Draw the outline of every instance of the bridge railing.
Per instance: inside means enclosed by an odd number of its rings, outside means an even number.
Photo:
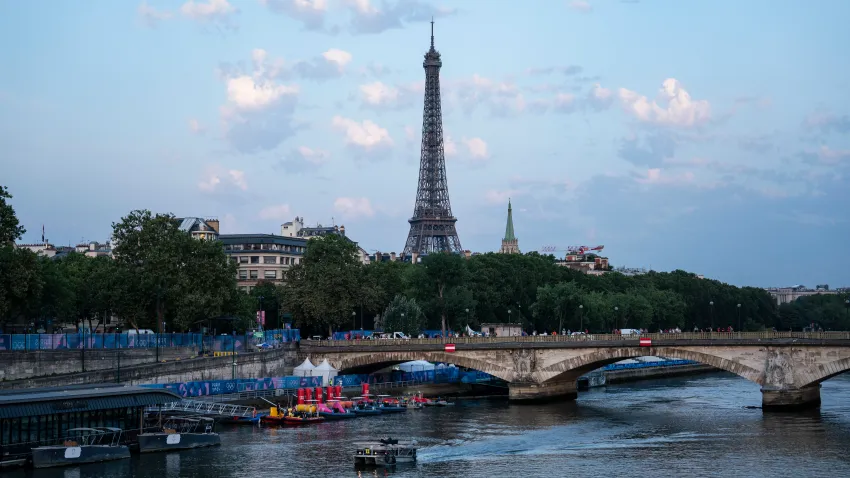
[[[514,343],[547,343],[551,342],[568,343],[575,343],[600,341],[636,341],[640,338],[649,338],[655,340],[728,340],[732,339],[745,340],[786,339],[839,340],[850,340],[850,332],[783,332],[762,331],[758,332],[711,332],[656,333],[624,335],[620,334],[593,334],[573,336],[559,335],[472,337],[458,337],[415,339],[336,340],[308,341],[302,342],[302,345],[334,347],[355,346],[387,346],[410,345],[439,345],[448,343],[459,344]]]

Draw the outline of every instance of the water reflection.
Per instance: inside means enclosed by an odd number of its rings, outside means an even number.
[[[300,428],[269,428],[221,426],[222,448],[133,456],[130,460],[65,469],[13,472],[9,476],[81,478],[90,477],[123,478],[301,476],[332,477],[463,477],[595,475],[630,476],[650,470],[653,476],[804,476],[809,477],[850,475],[850,379],[844,375],[823,383],[821,410],[800,414],[765,414],[759,409],[744,408],[761,404],[758,386],[729,373],[619,385],[582,393],[578,401],[536,406],[509,406],[504,400],[459,402],[455,407],[410,411],[400,415],[370,417]],[[355,470],[351,457],[352,441],[388,436],[419,441],[419,464],[393,469]]]

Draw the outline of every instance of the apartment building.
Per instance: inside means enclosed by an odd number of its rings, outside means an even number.
[[[261,279],[279,284],[283,282],[285,270],[300,262],[306,249],[307,238],[279,236],[270,234],[231,234],[218,236],[226,253],[238,266],[237,279],[239,287],[248,293]]]

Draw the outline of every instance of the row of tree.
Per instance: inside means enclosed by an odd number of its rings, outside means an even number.
[[[206,323],[228,331],[253,327],[258,308],[265,310],[268,328],[293,319],[304,335],[375,327],[417,335],[422,329],[463,331],[487,323],[520,323],[529,332],[572,330],[607,331],[624,328],[679,329],[732,327],[736,330],[798,329],[812,325],[833,330],[850,330],[847,305],[841,296],[816,296],[778,307],[765,290],[747,287],[740,288],[680,271],[629,276],[616,273],[594,276],[557,265],[553,256],[536,254],[479,254],[468,259],[453,254],[431,254],[418,263],[380,262],[363,265],[357,259],[357,245],[343,236],[332,235],[309,240],[304,258],[287,272],[284,286],[262,281],[247,295],[237,288],[235,262],[228,260],[220,242],[196,240],[180,229],[173,216],[134,211],[113,225],[114,259],[72,253],[58,259],[50,259],[13,245],[24,232],[7,200],[12,197],[0,186],[0,323],[7,324],[87,323],[92,329],[109,317],[118,316],[128,327],[175,330],[197,330]],[[230,324],[212,324],[211,319],[230,317]]]

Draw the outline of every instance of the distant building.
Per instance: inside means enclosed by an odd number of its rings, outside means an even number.
[[[518,240],[515,236],[514,231],[514,227],[512,217],[512,209],[510,199],[509,200],[505,235],[501,243],[500,253],[516,254],[520,253],[518,246]]]
[[[194,238],[201,240],[214,240],[218,239],[220,232],[220,224],[217,218],[186,217],[184,218],[176,218],[180,230],[188,233]]]
[[[602,257],[592,253],[584,254],[568,253],[563,260],[557,260],[556,264],[586,273],[592,275],[600,275],[610,271],[610,268],[607,257]]]
[[[246,292],[250,291],[260,280],[264,280],[279,284],[283,283],[285,271],[300,262],[306,249],[307,240],[303,238],[278,236],[269,234],[228,234],[219,236],[219,240],[223,243],[225,252],[238,266],[237,281],[239,288]]]
[[[838,294],[841,290],[829,290],[828,286],[824,288],[809,289],[801,285],[797,285],[792,287],[778,288],[769,288],[765,289],[776,301],[778,305],[787,303],[791,303],[801,297],[804,297],[823,294],[826,295],[831,295]]]
[[[38,255],[44,256],[50,258],[54,257],[57,253],[56,247],[52,244],[46,242],[39,244],[16,244],[15,247],[22,249],[26,249]]]
[[[88,257],[112,257],[114,248],[111,242],[101,243],[94,241],[87,243],[83,243],[75,245],[75,252],[86,255]]]

